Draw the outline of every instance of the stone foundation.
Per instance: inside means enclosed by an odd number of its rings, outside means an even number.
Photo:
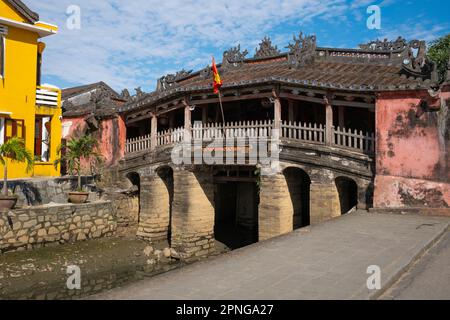
[[[107,236],[112,235],[116,229],[117,225],[115,211],[111,202],[108,201],[89,203],[78,205],[69,204],[50,206],[33,207],[25,209],[11,211],[9,214],[3,213],[0,214],[0,250],[2,253],[10,251],[24,250],[28,250],[54,244],[60,244]]]
[[[182,258],[187,259],[194,257],[205,256],[214,251],[214,222],[215,218],[214,199],[214,188],[210,176],[206,173],[195,173],[185,170],[174,170],[174,192],[172,222],[172,230],[171,245],[179,253]]]
[[[259,241],[266,240],[287,233],[292,232],[293,228],[293,224],[294,210],[290,195],[288,186],[284,175],[279,174],[274,176],[261,176],[260,195],[259,218]]]
[[[167,240],[169,231],[170,219],[170,195],[167,187],[162,178],[155,174],[154,176],[146,177],[141,177],[140,196],[140,218],[137,236],[142,239],[153,242],[156,241]]]
[[[340,201],[338,192],[334,181],[327,183],[322,182],[318,183],[313,181],[310,188],[310,214],[311,224],[315,224],[320,223],[333,218],[341,216],[340,207]]]

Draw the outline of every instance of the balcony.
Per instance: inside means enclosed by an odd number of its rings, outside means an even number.
[[[36,90],[36,105],[38,106],[51,107],[56,108],[60,106],[61,96],[61,90],[57,88],[50,87],[38,86]]]

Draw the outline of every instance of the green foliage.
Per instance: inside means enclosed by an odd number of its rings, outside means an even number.
[[[6,142],[0,146],[0,163],[4,168],[5,172],[4,177],[4,182],[2,194],[6,196],[8,194],[7,185],[7,178],[8,162],[19,162],[26,163],[26,168],[27,172],[31,171],[33,167],[34,162],[33,155],[30,151],[26,149],[24,140],[17,137],[13,137]]]
[[[102,156],[97,152],[98,146],[97,140],[90,135],[86,135],[79,138],[74,138],[68,141],[66,145],[58,147],[58,153],[61,154],[61,152],[64,148],[64,155],[62,156],[54,162],[55,168],[62,162],[66,162],[68,170],[71,175],[73,175],[75,171],[78,176],[78,190],[81,191],[81,163],[83,159],[88,161],[93,158],[98,163],[102,161]]]
[[[448,64],[450,57],[450,34],[442,37],[431,42],[431,45],[428,51],[428,55],[430,59],[434,61],[437,65],[438,70],[439,74],[439,79],[442,83],[445,79],[446,73],[448,68]]]

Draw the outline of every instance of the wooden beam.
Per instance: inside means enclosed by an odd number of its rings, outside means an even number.
[[[336,100],[332,100],[331,103],[334,106],[354,107],[361,108],[373,109],[375,108],[375,104],[366,103],[362,102],[348,101]]]
[[[290,93],[282,92],[281,94],[280,92],[280,97],[283,98],[295,100],[304,101],[320,104],[324,105],[324,103],[323,98],[310,97],[306,96],[292,94]]]
[[[238,96],[228,96],[222,97],[222,102],[232,102],[236,101],[245,100],[259,99],[272,97],[272,93],[261,93],[257,94],[253,94]],[[212,99],[196,100],[192,100],[191,102],[196,105],[210,104],[215,103],[219,103],[219,99],[217,98],[210,98]]]

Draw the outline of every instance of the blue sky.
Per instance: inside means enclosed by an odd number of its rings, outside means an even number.
[[[314,0],[231,0],[225,1],[203,0],[167,0],[163,1],[145,0],[42,0],[38,1],[24,0],[32,9],[40,14],[41,20],[56,24],[61,28],[59,34],[45,39],[47,47],[44,57],[43,81],[63,88],[100,81],[105,81],[118,91],[124,88],[132,89],[140,86],[147,92],[154,91],[158,77],[183,69],[198,69],[210,64],[212,54],[220,63],[223,51],[240,43],[242,48],[248,49],[250,58],[263,36],[269,36],[278,47],[284,50],[294,35],[300,32],[317,35],[318,46],[357,48],[358,44],[381,38],[395,39],[400,35],[409,40],[416,39],[430,41],[440,36],[450,33],[450,1],[436,0],[407,1],[393,0],[376,1],[368,0],[332,0],[328,1]],[[381,8],[381,30],[371,30],[367,29],[367,7],[378,4]],[[67,8],[71,5],[77,5],[81,10],[81,27],[78,31],[67,28]]]

